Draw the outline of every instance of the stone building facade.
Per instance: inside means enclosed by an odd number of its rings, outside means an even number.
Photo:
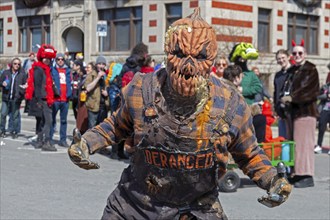
[[[330,23],[330,0],[271,0],[267,1],[249,0],[240,1],[224,0],[164,0],[160,1],[142,0],[41,0],[39,5],[28,5],[29,0],[0,0],[0,62],[6,62],[16,56],[26,58],[31,51],[37,51],[36,44],[50,43],[60,52],[69,51],[73,57],[77,52],[83,52],[86,62],[95,60],[98,55],[103,54],[109,61],[123,62],[138,41],[142,41],[149,46],[149,53],[160,63],[164,58],[163,48],[166,29],[170,23],[179,18],[189,15],[195,7],[200,7],[202,17],[216,29],[219,48],[219,54],[227,55],[234,44],[238,42],[251,42],[260,52],[260,58],[249,63],[249,66],[258,66],[262,74],[268,79],[268,83],[271,88],[274,74],[278,69],[274,55],[277,50],[283,48],[291,48],[291,40],[294,39],[299,42],[303,37],[307,43],[308,59],[317,65],[322,84],[328,71],[326,66],[330,61],[330,39],[329,35]],[[98,24],[99,20],[106,20],[107,36],[103,37],[98,36]]]

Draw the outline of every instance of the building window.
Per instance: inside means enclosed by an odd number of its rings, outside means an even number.
[[[271,10],[267,9],[263,9],[259,8],[258,11],[258,50],[261,52],[270,52],[270,26]]]
[[[0,53],[3,54],[4,50],[4,34],[3,23],[3,19],[0,19]]]
[[[166,31],[170,25],[177,20],[182,18],[182,4],[180,3],[177,3],[173,4],[166,4]]]
[[[130,50],[138,43],[142,42],[142,7],[132,7],[128,8],[117,8],[102,10],[98,10],[99,16],[99,20],[107,20],[107,36],[99,40],[100,44],[99,45],[100,51],[126,51]]]
[[[37,53],[38,49],[37,45],[40,45],[44,43],[49,44],[51,39],[50,38],[50,18],[49,14],[44,16],[22,17],[18,17],[19,28],[20,32],[19,33],[19,48],[20,52],[28,52],[33,51]]]
[[[288,16],[288,48],[292,48],[292,47],[291,43],[294,39],[297,44],[301,44],[300,43],[303,38],[305,42],[305,47],[308,53],[317,55],[318,53],[318,43],[317,38],[318,40],[319,24],[319,17],[315,16],[300,14],[289,13]]]

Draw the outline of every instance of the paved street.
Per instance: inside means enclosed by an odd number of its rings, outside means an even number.
[[[5,145],[0,146],[0,158],[1,162],[0,173],[1,184],[0,193],[1,197],[0,206],[0,219],[100,219],[108,196],[118,183],[122,170],[128,165],[127,161],[112,160],[100,154],[93,155],[92,160],[99,162],[101,169],[88,171],[80,169],[71,163],[68,157],[66,149],[56,146],[59,152],[49,153],[36,150],[28,143],[27,138],[34,136],[35,122],[34,118],[22,117],[22,135],[14,141],[9,137],[4,139]],[[221,193],[220,198],[229,219],[315,219],[330,219],[330,172],[329,155],[324,153],[316,156],[316,164],[315,187],[303,189],[294,189],[291,196],[287,202],[279,207],[271,209],[261,205],[256,199],[266,193],[258,188],[239,171],[236,172],[241,176],[242,186],[234,193]],[[73,127],[72,113],[70,110],[70,124],[67,131],[72,131]],[[59,136],[54,136],[57,141]]]

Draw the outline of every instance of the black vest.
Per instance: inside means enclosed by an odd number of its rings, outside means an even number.
[[[233,106],[238,103],[239,98],[234,91],[233,96],[226,109],[219,109],[212,113],[216,117],[203,122],[202,123],[200,118],[203,114],[208,115],[214,108],[206,103],[203,110],[195,115],[193,115],[183,121],[178,120],[155,103],[155,92],[159,89],[152,78],[152,73],[144,76],[142,87],[142,92],[145,109],[144,108],[145,122],[150,126],[144,126],[143,131],[137,135],[141,135],[142,139],[136,147],[136,151],[132,157],[131,165],[124,173],[121,181],[121,185],[132,193],[134,197],[147,205],[153,202],[165,203],[171,205],[180,206],[184,206],[192,203],[201,197],[217,189],[217,184],[219,168],[225,169],[226,165],[226,159],[218,158],[224,155],[228,156],[227,143],[221,143],[220,139],[228,139],[229,135],[228,131],[232,120],[236,113],[235,109],[229,109]]]

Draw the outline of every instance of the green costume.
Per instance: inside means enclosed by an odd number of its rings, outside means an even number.
[[[229,60],[242,68],[244,75],[241,83],[242,89],[243,89],[242,94],[246,101],[249,105],[253,104],[255,97],[255,95],[259,94],[262,90],[262,86],[259,79],[252,71],[248,70],[247,65],[247,60],[255,60],[257,59],[259,55],[257,49],[255,49],[251,43],[246,43],[242,42],[240,43],[235,45],[232,50],[229,56]]]

